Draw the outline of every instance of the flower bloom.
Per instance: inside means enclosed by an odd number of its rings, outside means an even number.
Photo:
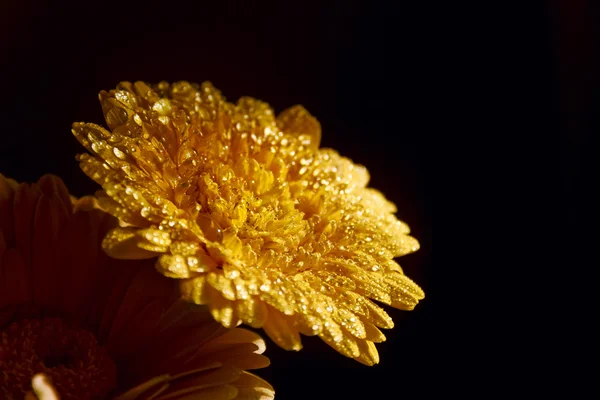
[[[265,348],[264,341],[257,334],[241,329],[226,329],[216,322],[206,309],[181,300],[175,282],[164,278],[145,261],[122,261],[109,258],[100,247],[102,237],[116,224],[115,219],[94,208],[93,198],[73,199],[61,181],[54,176],[43,176],[36,185],[19,184],[0,175],[0,399],[8,399],[92,399],[239,399],[273,399],[273,390],[265,381],[245,370],[268,366],[269,360],[261,354]]]
[[[152,87],[140,82],[123,82],[114,90],[100,92],[100,101],[110,131],[91,123],[74,123],[72,132],[91,154],[81,154],[78,159],[84,172],[103,187],[98,199],[101,208],[119,218],[122,223],[105,237],[102,247],[114,258],[132,259],[157,258],[156,267],[164,276],[178,279],[183,297],[195,303],[208,305],[214,318],[228,328],[242,323],[261,328],[282,348],[300,350],[300,334],[317,335],[339,352],[370,366],[380,360],[374,343],[386,340],[379,328],[393,328],[391,317],[371,299],[409,311],[425,296],[420,288],[406,276],[393,258],[418,250],[418,242],[409,235],[409,227],[394,216],[396,209],[381,193],[368,187],[368,171],[330,149],[319,148],[321,133],[320,123],[299,105],[275,115],[267,104],[245,96],[232,105],[208,82],[198,85],[182,82],[170,85],[164,82]]]

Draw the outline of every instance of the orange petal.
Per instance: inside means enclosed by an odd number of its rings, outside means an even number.
[[[54,267],[56,254],[55,238],[60,226],[59,219],[66,220],[58,216],[58,209],[52,205],[50,198],[43,193],[39,198],[35,212],[34,223],[34,229],[32,233],[32,246],[34,250],[31,256],[31,263],[33,294],[33,299],[35,303],[46,308],[50,307],[58,302],[57,283],[57,279],[64,279]]]
[[[1,289],[4,296],[3,305],[11,305],[31,302],[31,283],[29,273],[26,269],[20,254],[16,249],[9,249],[4,252],[3,261],[2,286]]]
[[[68,214],[72,213],[72,207],[71,196],[63,181],[58,176],[52,175],[44,175],[38,180],[38,184],[45,195],[58,201],[58,205],[62,214]]]
[[[182,374],[172,377],[171,384],[168,391],[163,397],[164,398],[176,397],[185,394],[196,392],[202,389],[225,385],[233,382],[239,378],[242,372],[240,369],[229,366],[224,366],[213,370],[196,374]]]
[[[42,193],[37,184],[30,187],[26,184],[20,184],[16,191],[14,201],[14,226],[16,246],[20,251],[25,268],[29,271],[31,252],[31,241],[34,217],[34,213],[37,202]]]
[[[231,400],[236,398],[238,391],[234,386],[228,385],[221,386],[213,387],[210,388],[198,390],[183,396],[168,397],[162,396],[157,399],[158,400],[176,399],[177,400]]]
[[[6,178],[0,174],[0,231],[4,236],[4,240],[7,245],[13,246],[14,238],[13,215],[13,205],[16,189],[18,185],[15,181]]]
[[[99,241],[98,233],[91,228],[90,215],[86,213],[77,213],[71,217],[59,234],[56,247],[55,274],[61,278],[56,281],[56,303],[66,316],[75,316],[80,309],[84,316],[90,312],[85,301],[91,299],[93,292],[88,285],[92,283],[99,285],[95,280],[99,245],[94,241]]]
[[[274,400],[275,392],[272,386],[267,382],[261,378],[251,373],[245,371],[239,379],[234,383],[238,390],[238,395],[235,399],[244,400]]]
[[[241,328],[237,328],[229,331],[215,340],[211,341],[211,344],[231,344],[248,343],[252,343],[257,346],[256,354],[261,354],[265,351],[266,347],[265,341],[257,333]]]
[[[162,300],[167,299],[173,294],[174,282],[165,279],[161,276],[148,265],[141,266],[133,277],[123,296],[119,297],[118,311],[113,320],[109,336],[109,342],[122,335],[131,328],[133,328],[132,324],[136,321],[142,323],[137,318],[140,313],[145,313],[145,318],[154,317],[154,321],[147,321],[144,323],[153,326],[158,326],[160,309],[159,305],[154,305],[148,308],[148,305],[153,303],[154,300]],[[146,332],[151,332],[154,330],[150,330]]]

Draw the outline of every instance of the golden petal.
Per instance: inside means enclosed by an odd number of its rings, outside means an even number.
[[[80,154],[77,158],[80,164],[82,171],[95,182],[101,184],[101,185],[105,183],[111,174],[109,166],[104,161],[100,161],[95,158],[91,155],[87,154]]]
[[[184,299],[200,305],[208,304],[210,300],[208,289],[210,286],[207,282],[205,276],[198,276],[193,278],[180,280],[179,285],[183,300]]]
[[[158,271],[165,276],[171,278],[181,279],[190,278],[192,275],[186,257],[179,255],[164,254],[159,257],[157,262],[155,266]]]
[[[263,326],[268,316],[268,310],[265,303],[253,296],[245,300],[236,300],[236,310],[241,320],[246,324],[254,328],[259,328]]]
[[[208,283],[215,289],[220,292],[223,297],[228,300],[236,300],[235,289],[232,281],[221,274],[209,273],[206,278]]]
[[[146,259],[155,257],[161,253],[145,249],[144,247],[153,248],[146,238],[139,234],[139,230],[132,228],[115,228],[108,233],[102,242],[102,246],[109,256],[119,259],[128,259],[132,260],[139,259]]]
[[[418,251],[420,247],[419,243],[414,237],[406,235],[402,235],[397,238],[397,243],[398,249],[394,252],[394,257],[398,257],[412,253]]]
[[[90,123],[83,123],[75,122],[73,126],[72,132],[82,145],[87,149],[92,152],[92,143],[93,143],[99,140],[108,139],[112,136],[111,132],[98,125]]]
[[[380,343],[385,341],[386,339],[385,335],[373,324],[367,321],[363,321],[365,328],[366,336],[365,334],[365,339],[372,342],[376,343]]]
[[[339,299],[340,303],[346,305],[349,309],[354,311],[356,314],[365,318],[376,326],[381,328],[390,329],[394,327],[393,321],[386,312],[382,308],[375,304],[370,300],[356,293],[347,291],[340,294]]]
[[[299,351],[302,347],[301,340],[298,331],[293,325],[293,321],[292,317],[287,316],[273,307],[268,307],[268,317],[263,327],[268,336],[276,343],[283,348],[287,350],[292,350]]]
[[[216,321],[217,321],[227,328],[232,328],[237,326],[241,322],[237,316],[234,306],[234,302],[226,299],[221,295],[221,293],[211,287],[207,288],[210,301],[210,311]]]
[[[358,344],[360,353],[361,354],[357,357],[355,359],[365,365],[370,366],[374,365],[379,363],[379,355],[376,347],[373,342],[369,341],[360,341]]]
[[[309,142],[311,147],[315,149],[319,147],[321,139],[321,127],[319,122],[301,105],[297,105],[283,111],[283,112],[278,115],[277,122],[281,129],[291,134],[306,137]]]
[[[343,330],[339,325],[332,321],[329,321],[324,324],[323,332],[318,336],[330,346],[340,353],[348,357],[353,358],[360,356],[360,352],[358,344],[361,340],[357,340],[348,332]]]

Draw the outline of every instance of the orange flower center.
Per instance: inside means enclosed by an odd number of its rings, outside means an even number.
[[[13,323],[0,333],[0,398],[22,398],[25,393],[31,391],[31,378],[38,373],[44,373],[63,399],[87,399],[102,398],[116,387],[116,366],[104,348],[99,345],[93,333],[68,324],[59,318],[46,318],[41,320],[26,319]]]

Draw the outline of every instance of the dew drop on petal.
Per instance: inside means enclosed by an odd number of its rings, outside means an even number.
[[[214,219],[209,216],[205,214],[201,214],[197,217],[196,221],[198,225],[204,234],[207,239],[213,242],[222,242],[223,238],[222,230],[220,226]]]
[[[119,149],[115,147],[114,149],[113,147],[113,152],[115,156],[121,160],[125,160],[126,158],[126,154],[122,151]]]
[[[128,119],[128,115],[126,111],[122,108],[118,107],[111,108],[106,114],[106,120],[109,125],[117,126],[126,123]]]

